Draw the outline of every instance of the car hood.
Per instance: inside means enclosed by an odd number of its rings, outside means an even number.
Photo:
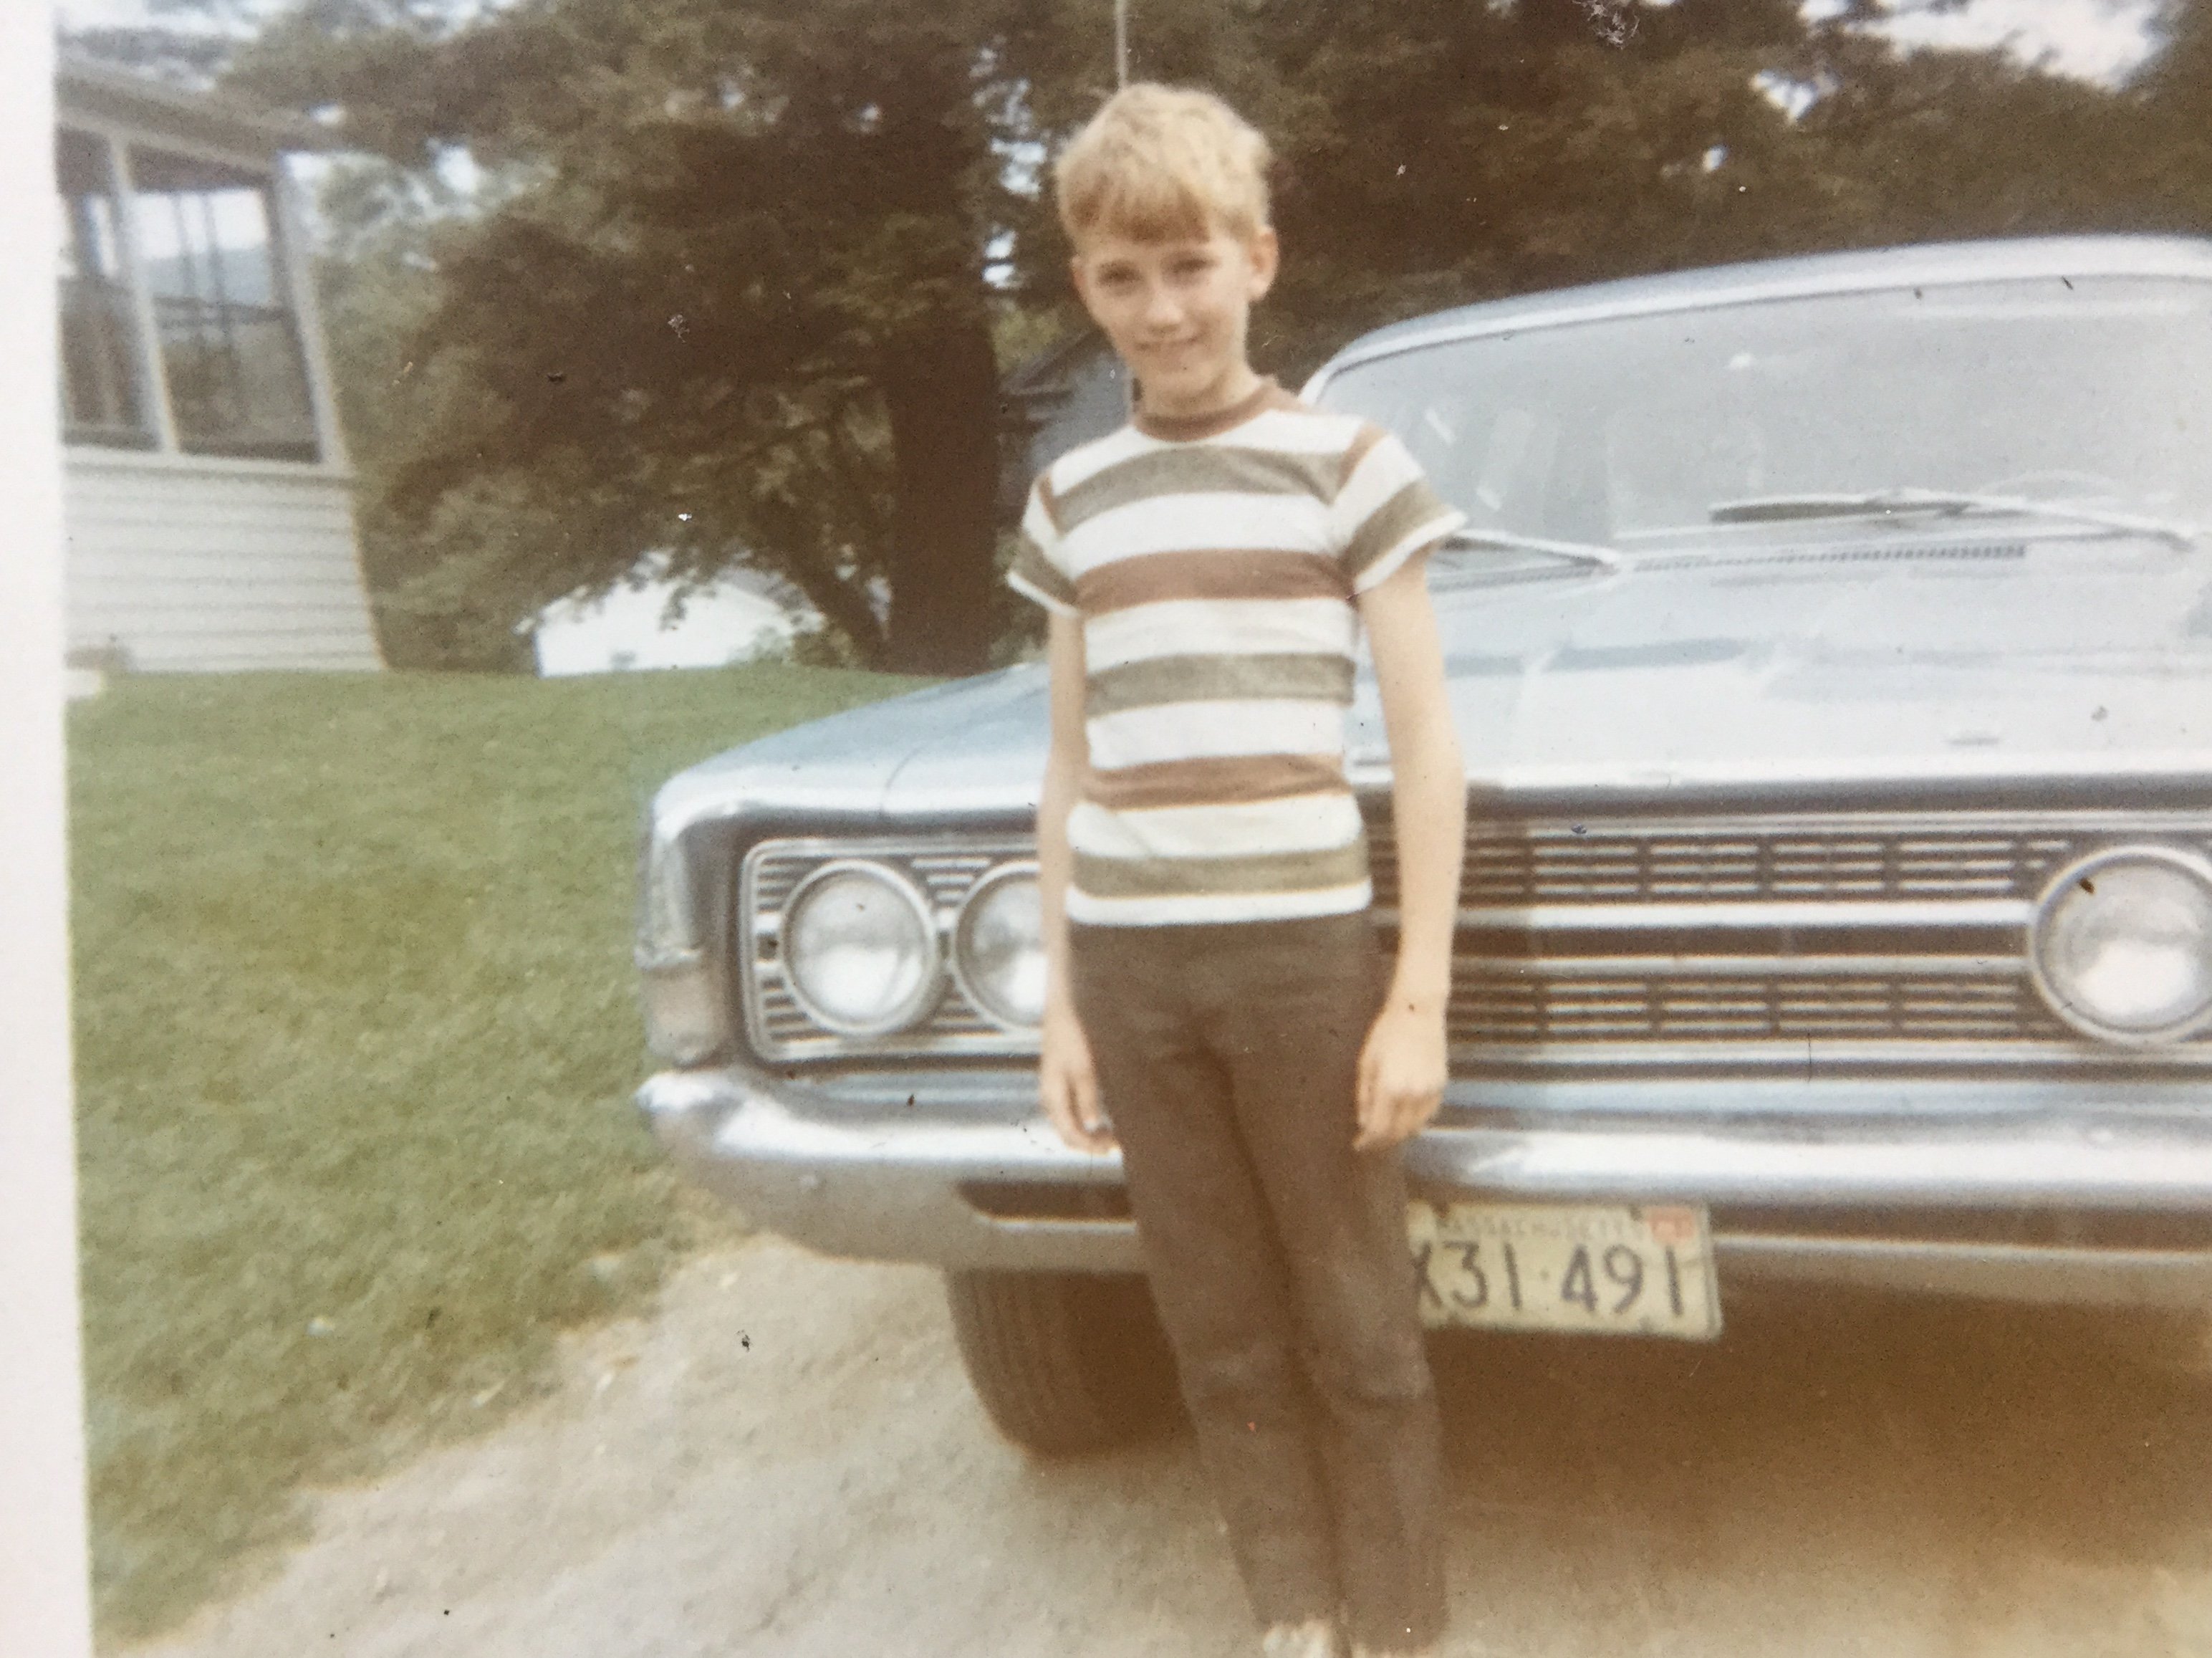
[[[1514,583],[1435,582],[1453,710],[1471,787],[1484,793],[1594,795],[1969,781],[2212,776],[2212,567],[2203,554],[2069,545],[2025,552],[2016,546],[1886,560],[1818,553],[1676,560],[1618,575],[1571,575]],[[1046,676],[1035,664],[930,690],[793,729],[708,762],[671,786],[684,795],[873,814],[898,821],[1033,810],[1047,742]],[[1347,732],[1350,771],[1363,788],[1387,783],[1388,757],[1374,681],[1364,664]]]

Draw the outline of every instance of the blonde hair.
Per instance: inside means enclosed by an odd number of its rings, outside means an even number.
[[[1073,140],[1054,166],[1059,217],[1072,241],[1102,227],[1142,241],[1208,235],[1217,222],[1235,235],[1249,236],[1268,225],[1268,146],[1266,139],[1220,99],[1205,91],[1137,82],[1115,94]]]

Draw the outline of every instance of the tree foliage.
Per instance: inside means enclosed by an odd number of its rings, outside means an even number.
[[[1450,0],[1257,0],[1249,5],[1193,8],[1147,35],[1138,67],[1147,75],[1216,84],[1278,137],[1285,276],[1267,311],[1265,345],[1286,371],[1301,373],[1360,329],[1437,306],[1558,284],[1773,255],[1918,241],[2087,230],[2212,229],[2205,204],[2212,58],[2190,59],[2212,29],[2212,0],[2176,0],[2164,14],[2171,44],[2140,85],[2109,89],[2024,66],[2001,52],[1899,52],[1869,26],[1885,9],[1865,1],[1824,22],[1808,22],[1793,0],[1680,0],[1662,8],[1604,0],[1520,0],[1504,7]]]
[[[823,0],[526,0],[456,17],[444,0],[302,0],[234,58],[231,85],[289,107],[343,112],[345,141],[381,159],[346,168],[324,209],[342,238],[329,277],[349,423],[369,485],[364,517],[388,643],[428,660],[490,660],[511,646],[511,624],[562,591],[617,580],[650,547],[701,580],[744,555],[790,576],[860,660],[945,672],[979,665],[999,623],[992,510],[1000,425],[992,338],[1036,337],[1073,320],[1059,229],[1024,174],[1112,88],[1110,0],[947,0],[929,9]],[[1893,6],[1858,0],[1820,22],[1782,0],[1194,0],[1135,8],[1134,73],[1217,87],[1275,139],[1285,274],[1254,329],[1260,362],[1294,379],[1360,329],[1442,304],[1576,281],[1780,253],[1942,238],[2074,230],[2212,229],[2212,0],[2166,0],[2160,53],[2130,86],[2093,87],[1989,52],[1897,52],[1875,27]],[[477,181],[465,197],[441,192],[461,154]]]
[[[537,0],[451,27],[388,0],[319,0],[287,15],[235,64],[233,82],[281,103],[342,108],[349,141],[420,173],[459,148],[501,181],[498,209],[434,228],[425,241],[437,294],[409,354],[444,369],[440,390],[385,472],[383,509],[412,533],[426,573],[458,554],[436,532],[459,499],[526,498],[557,527],[552,539],[477,538],[475,585],[514,608],[624,574],[647,547],[667,549],[679,575],[707,577],[743,551],[791,577],[863,659],[924,672],[979,666],[995,625],[993,570],[999,421],[985,252],[1006,193],[992,143],[1015,92],[1006,73],[1027,8],[984,0],[914,14],[842,0],[810,9],[674,0]]]

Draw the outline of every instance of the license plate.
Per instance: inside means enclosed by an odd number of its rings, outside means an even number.
[[[1419,1271],[1422,1320],[1431,1327],[1456,1326],[1711,1338],[1721,1333],[1721,1318],[1706,1212],[1701,1208],[1431,1203],[1416,1198],[1409,1206],[1408,1231]]]

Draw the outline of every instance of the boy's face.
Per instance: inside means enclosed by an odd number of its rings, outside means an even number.
[[[1170,415],[1200,415],[1229,406],[1248,393],[1255,379],[1245,356],[1249,308],[1267,292],[1275,275],[1278,247],[1271,229],[1243,238],[1216,224],[1203,236],[1143,241],[1102,227],[1079,237],[1073,265],[1074,283],[1087,309],[1142,387],[1146,411]]]

